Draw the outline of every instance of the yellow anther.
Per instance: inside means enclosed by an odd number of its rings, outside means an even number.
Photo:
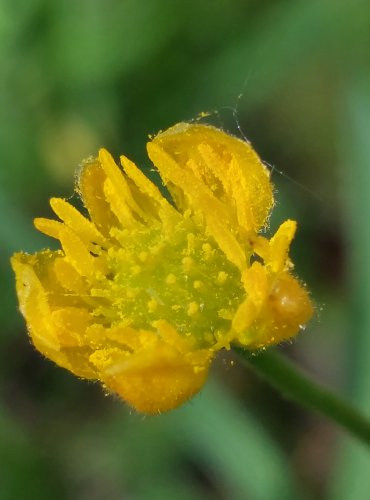
[[[230,309],[220,309],[218,312],[218,316],[223,319],[230,320],[232,320],[234,315],[234,312]]]
[[[191,268],[193,263],[193,259],[190,257],[185,257],[182,259],[182,263],[185,271],[188,272]]]
[[[152,255],[157,255],[162,249],[164,245],[161,241],[160,243],[153,245],[149,250]]]
[[[195,302],[191,302],[188,307],[187,312],[188,316],[192,316],[198,312],[199,308],[198,304]]]
[[[144,263],[147,260],[148,256],[148,252],[144,251],[143,251],[139,253],[139,257],[138,255],[140,261]]]
[[[135,288],[127,288],[126,290],[126,294],[127,298],[134,298],[138,295],[139,291],[139,289]]]
[[[158,306],[158,302],[153,298],[151,298],[148,302],[147,304],[149,312],[154,312],[156,310]]]
[[[137,265],[135,265],[131,267],[130,270],[133,275],[138,275],[141,271],[141,266]]]
[[[166,280],[165,280],[167,284],[174,284],[176,281],[176,276],[172,273],[171,273],[167,275]]]
[[[193,288],[198,290],[202,288],[203,286],[203,282],[199,280],[195,280],[193,283]]]
[[[212,251],[212,247],[209,243],[205,243],[202,245],[202,249],[205,254],[210,254]]]
[[[204,337],[205,341],[211,344],[214,342],[214,337],[212,333],[210,332],[208,332],[204,334]]]
[[[202,248],[205,260],[209,260],[214,254],[215,253],[215,249],[208,243],[204,243],[202,246]]]
[[[187,236],[187,247],[189,254],[193,254],[195,249],[195,237],[193,233],[189,233]]]
[[[226,279],[227,279],[228,275],[226,272],[222,271],[218,272],[217,281],[220,285],[221,284],[225,283]]]

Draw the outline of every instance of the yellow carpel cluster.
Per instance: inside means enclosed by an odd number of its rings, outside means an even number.
[[[106,150],[101,149],[98,158],[85,161],[79,174],[77,189],[86,209],[85,216],[64,199],[53,198],[50,204],[59,220],[35,219],[35,227],[44,233],[60,241],[61,249],[54,252],[47,250],[31,255],[17,253],[12,258],[20,307],[35,347],[54,362],[81,377],[98,380],[109,390],[118,394],[139,412],[158,413],[177,407],[197,393],[205,382],[211,361],[217,351],[236,343],[251,349],[261,348],[294,336],[311,317],[313,308],[306,290],[293,275],[288,251],[296,229],[295,221],[285,221],[270,239],[261,235],[273,205],[272,189],[268,172],[250,145],[215,128],[205,125],[180,123],[155,137],[147,146],[149,154],[172,198],[169,202],[154,184],[127,157],[121,156],[121,169]]]

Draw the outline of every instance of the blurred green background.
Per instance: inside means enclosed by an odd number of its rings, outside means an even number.
[[[40,356],[29,343],[23,321],[17,310],[9,256],[17,250],[34,251],[52,243],[33,229],[32,218],[51,215],[47,199],[53,195],[70,197],[73,193],[74,171],[79,162],[103,145],[117,155],[123,151],[145,169],[150,167],[144,151],[147,135],[205,111],[213,112],[208,121],[241,137],[246,135],[271,167],[278,203],[271,221],[272,230],[285,218],[297,218],[300,228],[292,250],[298,274],[307,282],[317,306],[316,317],[298,339],[281,349],[315,378],[334,388],[370,416],[370,209],[370,3],[365,0],[186,0],[64,0],[0,0],[0,322],[0,500],[65,499],[89,500],[220,499],[283,500],[295,499],[368,500],[370,496],[370,456],[365,448],[324,419],[308,413],[281,398],[240,363],[230,367],[231,353],[220,356],[206,389],[185,407],[157,418],[138,416],[113,397],[104,395],[99,386],[79,380]]]

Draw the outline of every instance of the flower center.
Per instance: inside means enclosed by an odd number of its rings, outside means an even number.
[[[188,216],[183,218],[171,235],[166,236],[160,222],[149,227],[139,226],[135,229],[123,230],[114,229],[112,235],[120,244],[112,247],[108,250],[108,266],[110,270],[110,279],[105,281],[105,289],[95,288],[90,291],[93,296],[107,298],[113,307],[109,307],[109,311],[115,311],[116,317],[111,318],[112,324],[124,322],[136,328],[150,328],[154,321],[164,319],[172,324],[182,336],[195,336],[200,346],[212,345],[218,337],[229,330],[234,312],[246,296],[240,280],[240,273],[234,264],[230,263],[211,237],[205,234],[202,224],[197,222],[194,217]],[[107,307],[96,309],[95,314],[104,315]]]

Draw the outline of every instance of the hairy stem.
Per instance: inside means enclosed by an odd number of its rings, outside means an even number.
[[[301,405],[324,415],[370,446],[370,421],[344,400],[330,391],[307,377],[288,360],[283,356],[271,350],[265,352],[257,355],[251,355],[251,353],[239,347],[234,347],[234,350],[263,378],[270,384],[281,392],[283,395]]]

